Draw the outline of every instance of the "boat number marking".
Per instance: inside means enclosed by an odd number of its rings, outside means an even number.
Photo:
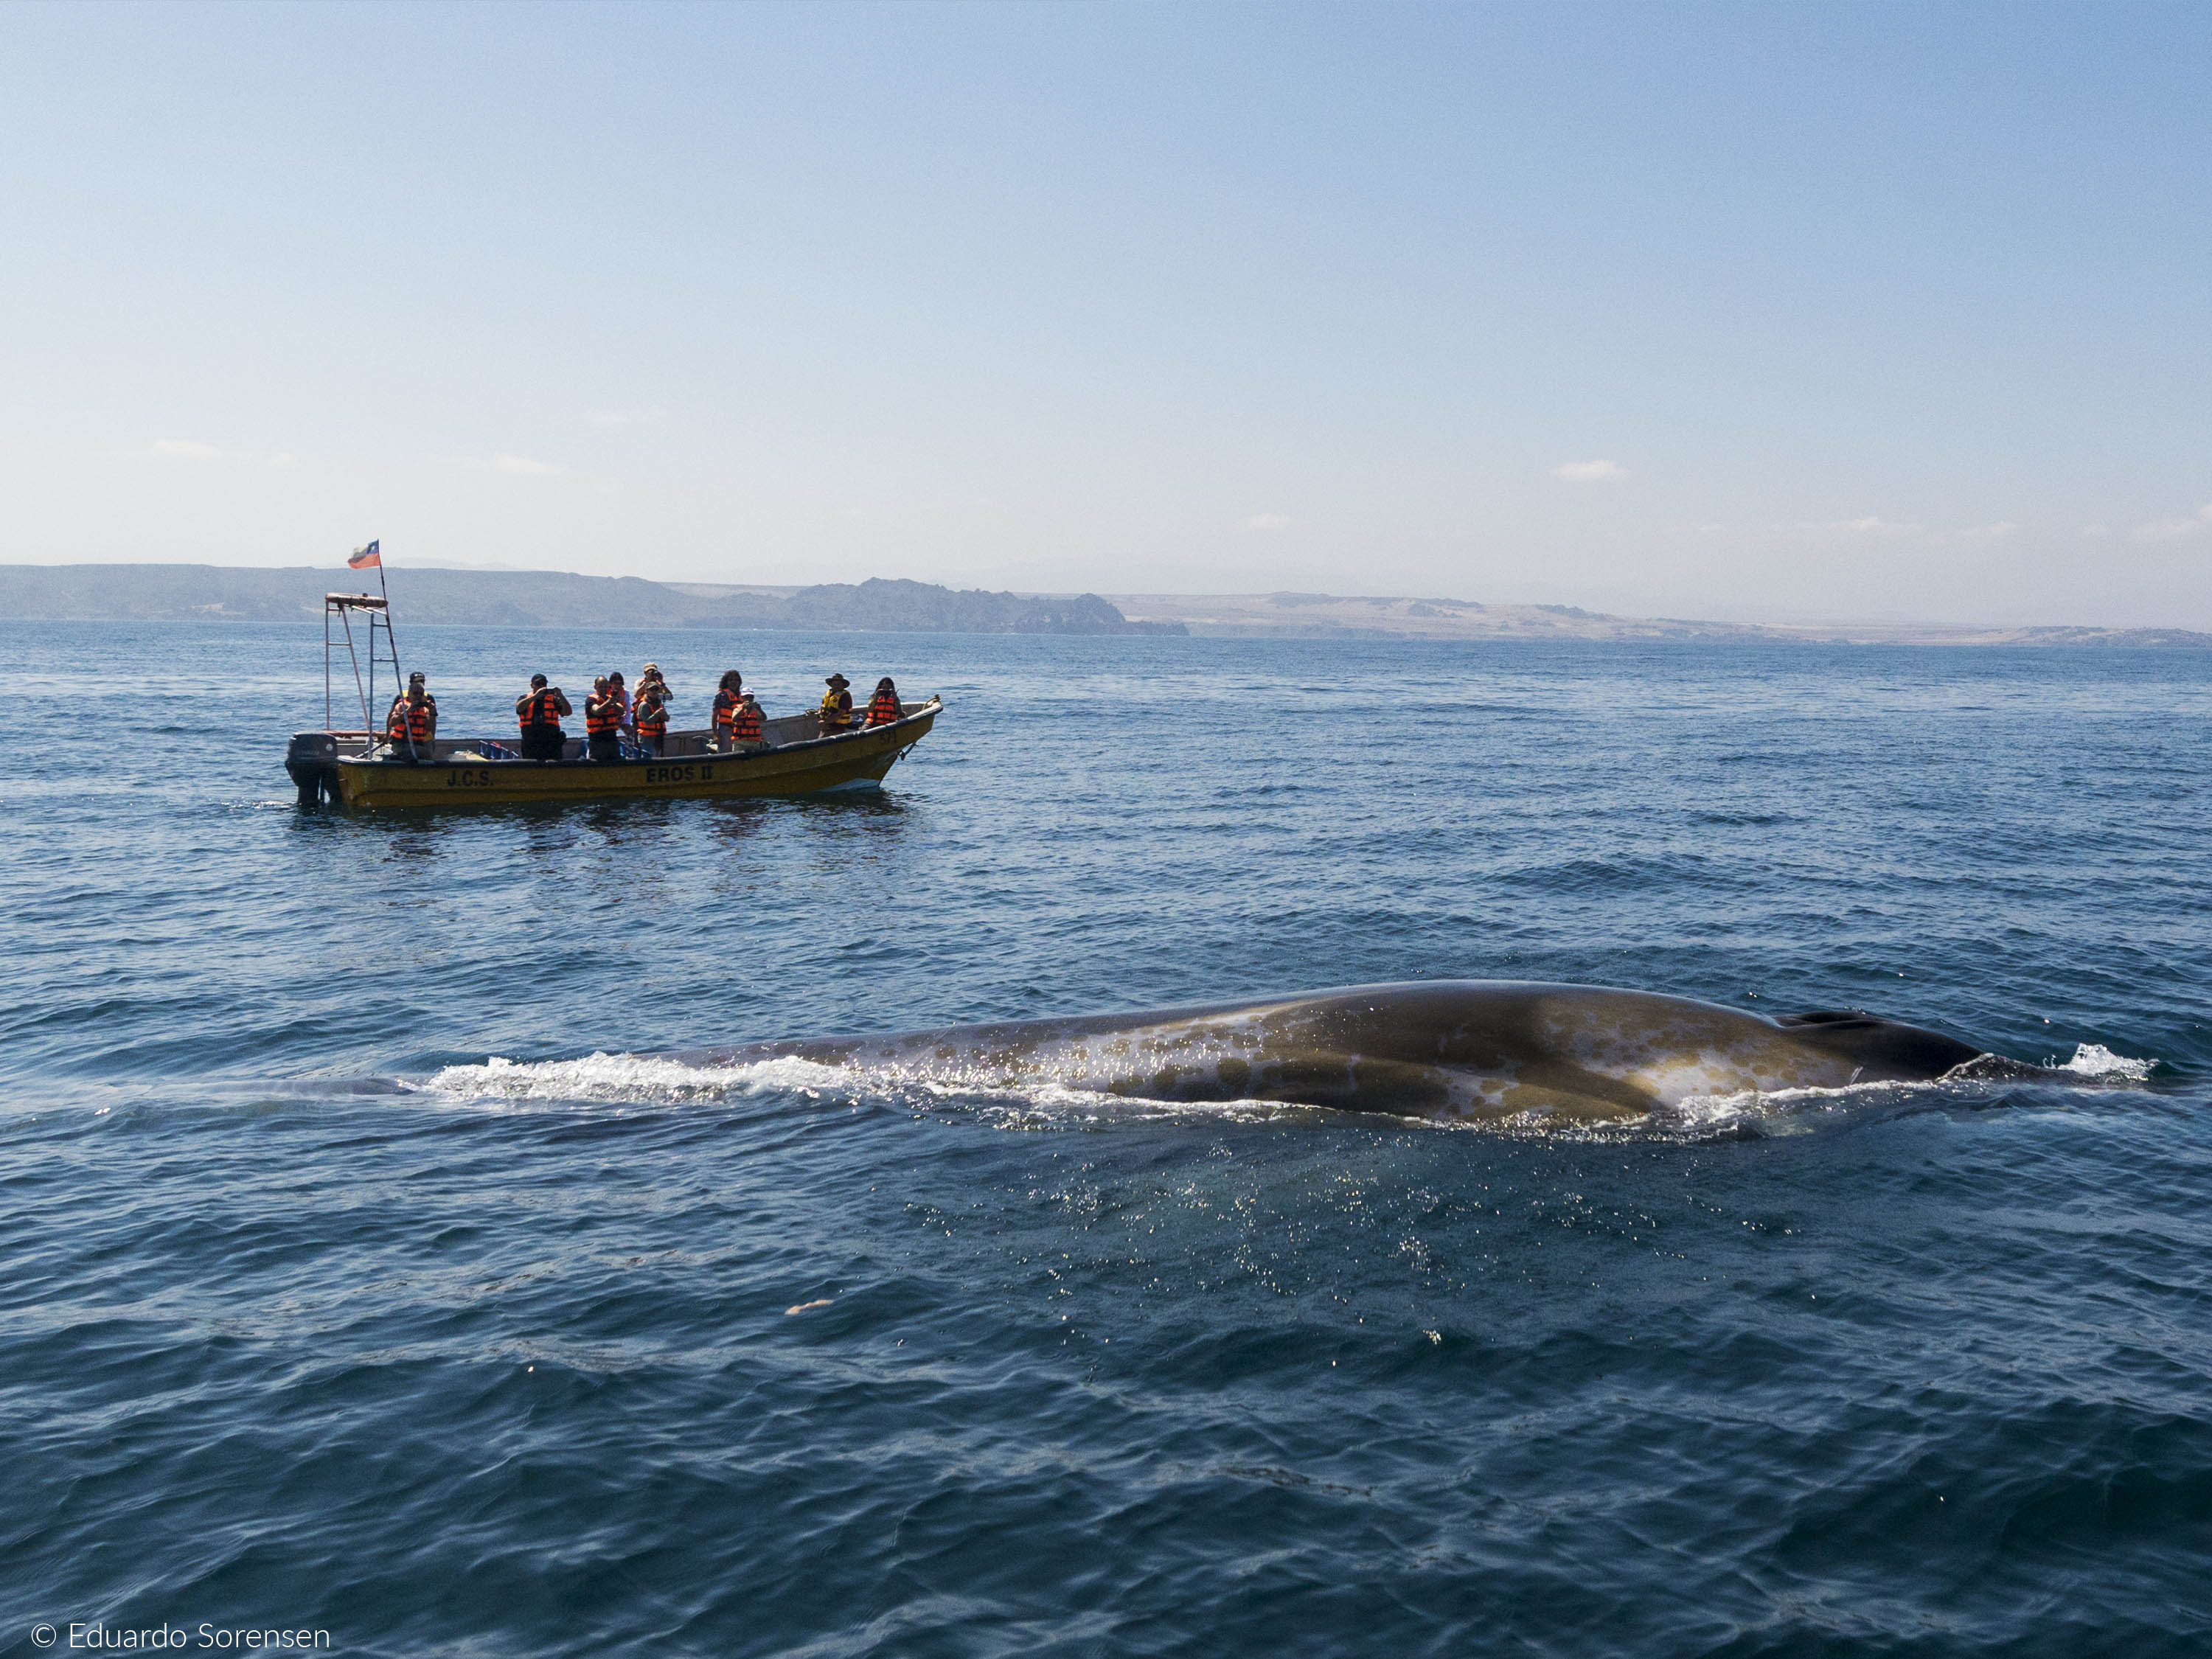
[[[712,763],[704,765],[658,766],[647,769],[646,781],[649,784],[667,784],[714,781],[714,769]],[[448,769],[447,783],[447,787],[489,787],[495,780],[489,768],[460,768]]]

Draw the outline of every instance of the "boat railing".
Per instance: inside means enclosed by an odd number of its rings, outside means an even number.
[[[408,747],[404,740],[395,745],[380,734],[356,730],[333,729],[295,733],[291,741],[291,758],[306,763],[402,757]],[[417,747],[417,758],[424,764],[520,758],[520,734],[493,737],[479,734],[435,738]],[[763,739],[778,748],[822,738],[817,709],[764,720]],[[665,741],[661,758],[699,758],[722,752],[711,729],[671,731]],[[571,734],[564,740],[562,759],[577,760],[586,757],[586,743],[582,736]],[[908,718],[933,706],[931,701],[902,704],[902,719]]]

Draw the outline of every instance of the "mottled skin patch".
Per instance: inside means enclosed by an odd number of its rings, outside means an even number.
[[[1586,1120],[1631,1118],[1692,1097],[1936,1078],[1977,1058],[1980,1051],[1937,1033],[1851,1012],[1771,1018],[1691,1000],[1605,988],[1510,981],[1431,981],[1346,988],[1251,1003],[939,1029],[898,1035],[759,1043],[684,1057],[734,1064],[789,1057],[953,1087],[996,1091],[1050,1085],[1127,1097],[1193,1102],[1262,1099],[1450,1118],[1497,1118],[1532,1112]]]

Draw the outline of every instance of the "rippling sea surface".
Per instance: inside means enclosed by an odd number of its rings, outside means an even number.
[[[526,808],[374,818],[299,810],[280,763],[288,732],[322,723],[319,641],[313,627],[7,625],[0,1041],[0,1645],[27,1653],[30,1628],[317,1628],[337,1651],[382,1654],[2202,1654],[2212,1647],[2212,657],[2185,653],[405,630],[451,732],[496,730],[533,668],[569,685],[656,659],[696,725],[720,667],[741,665],[773,714],[811,703],[830,669],[947,698],[940,725],[874,797]],[[1524,977],[1634,986],[1773,1012],[1857,1006],[2072,1072],[2073,1081],[1866,1090],[1595,1132],[1436,1127],[1292,1107],[1194,1108],[836,1085],[806,1070],[687,1068],[657,1053],[759,1038],[1171,1005],[1369,981]]]

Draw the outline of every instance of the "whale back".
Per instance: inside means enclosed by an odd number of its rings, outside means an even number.
[[[1984,1052],[1937,1032],[1875,1017],[1861,1011],[1820,1011],[1780,1017],[1774,1024],[1807,1046],[1852,1060],[1859,1070],[1858,1081],[1923,1080],[1936,1078],[1981,1057]]]
[[[898,1034],[750,1045],[711,1055],[720,1061],[795,1058],[946,1087],[993,1091],[1052,1085],[1117,1096],[1191,1102],[1264,1099],[1451,1118],[1494,1118],[1530,1113],[1593,1120],[1635,1116],[1688,1098],[1939,1077],[1978,1052],[1942,1035],[1861,1014],[1826,1012],[1778,1018],[1659,994],[1577,985],[1480,981],[1427,981],[1358,987],[1273,999],[1135,1012],[938,1028]]]

